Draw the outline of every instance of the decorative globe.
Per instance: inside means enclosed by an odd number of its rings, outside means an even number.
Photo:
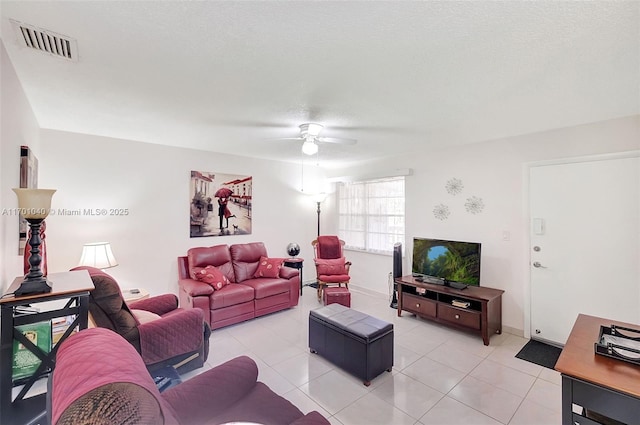
[[[286,249],[288,254],[292,257],[293,257],[297,256],[300,252],[300,246],[296,243],[289,243]]]

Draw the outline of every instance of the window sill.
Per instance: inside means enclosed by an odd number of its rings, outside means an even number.
[[[355,248],[348,247],[344,247],[344,250],[347,251],[363,253],[368,254],[390,257],[393,255],[393,251],[385,252],[373,251]]]

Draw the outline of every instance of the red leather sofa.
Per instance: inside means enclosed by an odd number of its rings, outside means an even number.
[[[299,299],[300,276],[298,270],[287,267],[282,267],[277,278],[255,277],[261,258],[268,257],[266,248],[262,242],[191,248],[186,256],[178,256],[179,290],[180,306],[184,308],[199,308],[203,310],[205,319],[213,330],[267,314],[296,306]],[[201,267],[214,266],[224,274],[231,283],[218,290],[208,284],[193,278],[192,270],[196,267]]]
[[[116,333],[104,328],[94,328],[81,331],[73,335],[62,343],[56,357],[56,366],[50,378],[47,405],[48,422],[55,425],[98,424],[156,424],[213,425],[234,422],[247,422],[268,425],[329,425],[329,421],[316,411],[305,414],[290,402],[272,391],[266,384],[257,381],[258,370],[254,361],[247,356],[238,357],[195,376],[160,393],[139,355],[129,343]]]

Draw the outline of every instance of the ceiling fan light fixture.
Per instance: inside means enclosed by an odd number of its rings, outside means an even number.
[[[304,123],[306,124],[302,124],[299,126],[301,133],[302,138],[306,138],[309,136],[314,137],[312,138],[318,137],[323,128],[324,127],[320,124],[314,123]]]
[[[307,155],[313,155],[317,153],[318,151],[318,145],[312,141],[307,140],[303,143],[302,148],[302,152]]]

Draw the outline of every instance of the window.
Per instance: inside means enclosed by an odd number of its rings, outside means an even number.
[[[345,241],[345,247],[353,249],[376,253],[391,254],[395,243],[404,242],[405,224],[405,204],[404,177],[395,177],[382,179],[348,183],[341,183],[338,188],[339,237]]]

